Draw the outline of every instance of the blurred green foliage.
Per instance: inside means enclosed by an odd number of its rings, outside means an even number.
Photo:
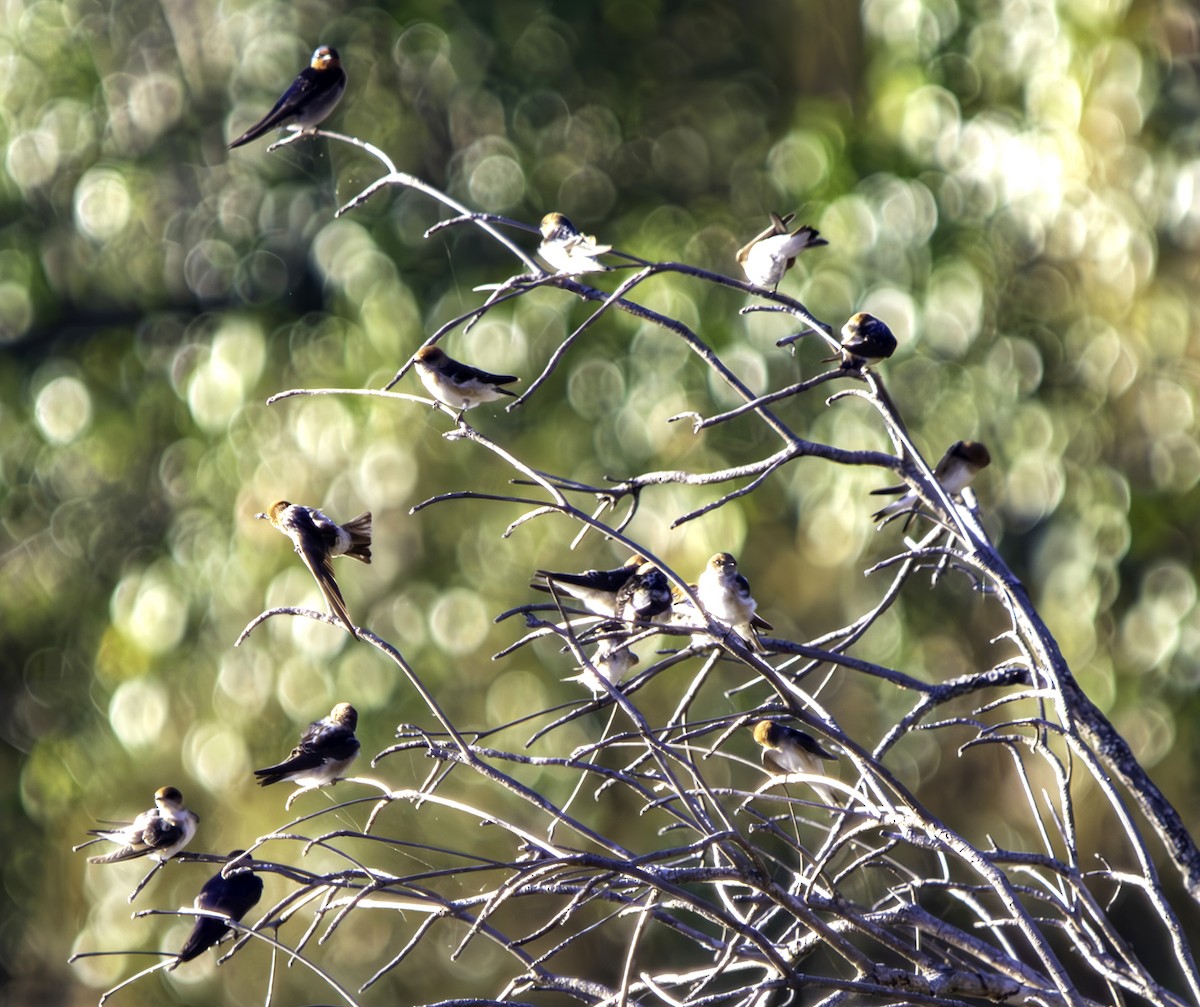
[[[379,165],[350,147],[320,140],[266,154],[266,140],[229,154],[223,145],[267,108],[320,42],[339,47],[351,85],[328,127],[366,139],[470,206],[535,222],[552,207],[621,249],[734,274],[733,252],[772,210],[796,210],[828,238],[783,284],[835,327],[860,308],[886,319],[902,344],[885,371],[890,392],[932,460],[960,436],[985,440],[995,462],[977,483],[987,522],[1092,697],[1110,714],[1194,827],[1200,627],[1196,590],[1200,297],[1200,22],[1189,4],[1125,0],[863,1],[484,3],[24,3],[14,0],[0,51],[0,636],[3,883],[10,911],[0,922],[0,984],[16,1002],[82,1004],[134,966],[119,958],[66,967],[71,949],[177,947],[186,923],[129,919],[125,896],[141,869],[90,869],[68,849],[96,819],[141,811],[158,785],[176,783],[204,819],[198,848],[223,851],[282,821],[279,795],[254,789],[248,770],[286,751],[298,727],[346,698],[359,708],[364,752],[383,749],[397,723],[425,716],[392,668],[326,626],[277,619],[236,651],[236,634],[265,604],[312,603],[312,580],[256,512],[281,496],[349,516],[368,506],[376,514],[376,563],[341,577],[353,613],[400,648],[463,724],[512,717],[514,698],[550,703],[574,694],[554,648],[489,663],[517,630],[492,616],[526,600],[530,570],[606,564],[614,555],[595,542],[570,555],[572,530],[553,518],[500,540],[514,507],[453,502],[409,517],[412,504],[448,488],[504,489],[509,472],[467,445],[444,442],[445,418],[407,404],[345,398],[264,400],[287,387],[381,387],[429,331],[479,301],[472,286],[505,279],[518,265],[472,229],[421,235],[443,212],[422,195],[390,189],[340,220],[332,212],[376,177]],[[538,467],[577,478],[745,463],[775,448],[750,418],[697,435],[667,416],[731,404],[700,362],[670,335],[616,314],[591,331],[525,410],[476,414],[483,429]],[[669,521],[713,491],[649,491],[631,532],[684,571],[719,549],[734,551],[782,633],[811,638],[858,615],[880,590],[861,570],[890,547],[867,520],[879,474],[801,460],[747,499],[673,532]],[[905,597],[864,644],[864,655],[934,678],[990,665],[994,617],[951,583]],[[815,370],[815,347],[778,351],[779,316],[737,314],[741,296],[670,274],[639,290],[642,301],[693,326],[753,388],[779,387]],[[545,290],[450,338],[451,354],[530,379],[588,307]],[[255,1002],[259,978],[245,954],[214,980],[209,962],[123,992],[124,1003]],[[867,411],[814,399],[784,402],[779,413],[809,438],[846,447],[885,446]],[[934,751],[913,753],[908,778],[975,806],[983,824],[1004,829],[994,799]],[[466,993],[455,965],[426,956],[389,988],[402,1001]],[[190,903],[205,869],[170,865],[138,904]],[[851,681],[830,702],[852,732],[892,697]],[[339,942],[347,964],[378,959],[393,935],[383,922]],[[420,781],[422,765],[384,763],[397,786]],[[507,965],[472,961],[475,978]]]

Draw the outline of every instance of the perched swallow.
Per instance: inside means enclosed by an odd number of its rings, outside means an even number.
[[[578,675],[571,677],[567,681],[579,681],[590,689],[594,696],[606,695],[607,691],[598,679],[597,675],[602,677],[614,686],[619,685],[639,661],[637,655],[623,643],[628,637],[602,639],[591,659],[595,672],[585,666]]]
[[[431,395],[439,402],[462,413],[485,402],[498,400],[504,396],[516,397],[515,393],[500,386],[520,380],[515,376],[491,373],[453,359],[436,346],[426,346],[419,350],[413,359],[420,380]]]
[[[641,555],[634,554],[620,567],[609,570],[588,570],[578,574],[540,570],[534,573],[546,583],[535,582],[531,585],[534,589],[549,592],[553,588],[580,601],[590,611],[605,617],[616,617],[617,594],[645,562]]]
[[[360,744],[354,733],[357,722],[357,712],[349,703],[338,703],[328,716],[309,725],[286,760],[276,765],[253,771],[259,785],[266,786],[285,780],[292,781],[303,788],[320,787],[333,782],[341,776],[358,755]]]
[[[605,271],[609,268],[598,261],[596,257],[611,251],[611,245],[598,244],[594,236],[582,234],[565,215],[552,211],[543,217],[540,224],[542,240],[537,253],[562,275],[573,275],[595,271]]]
[[[154,795],[155,807],[140,814],[130,823],[116,823],[118,828],[106,830],[90,830],[89,834],[98,837],[72,848],[77,850],[104,840],[119,844],[120,848],[106,855],[88,857],[90,863],[99,864],[119,862],[148,855],[159,861],[166,861],[185,847],[195,835],[199,817],[185,807],[181,792],[171,785],[159,789]]]
[[[347,79],[336,50],[329,46],[320,46],[313,53],[309,66],[303,69],[266,116],[227,146],[229,150],[253,141],[274,128],[293,124],[304,130],[315,128],[332,112],[344,92]]]
[[[833,760],[837,757],[825,750],[814,737],[803,731],[771,721],[764,720],[758,722],[753,729],[754,740],[763,747],[759,757],[765,769],[773,775],[784,775],[794,773],[803,773],[813,775],[824,775],[822,760]],[[830,789],[819,784],[812,784],[813,788],[827,804],[835,803]]]
[[[812,226],[804,225],[789,234],[788,227],[795,214],[789,214],[781,218],[777,213],[770,213],[771,226],[764,230],[738,251],[735,257],[751,283],[775,290],[787,271],[794,265],[797,255],[805,249],[829,244]]]
[[[761,653],[765,650],[758,638],[756,630],[774,628],[756,614],[757,603],[752,596],[746,578],[738,572],[735,558],[727,553],[718,553],[711,558],[698,579],[696,593],[701,605],[711,617],[726,624],[746,642],[750,649]]]
[[[614,616],[619,620],[648,622],[671,611],[672,603],[671,585],[663,571],[650,562],[643,562],[616,592],[614,603]]]
[[[990,464],[990,453],[982,443],[960,440],[951,445],[936,466],[933,474],[946,494],[952,497],[956,496],[970,484],[978,472]],[[914,514],[920,509],[920,500],[917,494],[910,492],[900,499],[884,507],[872,515],[873,520],[879,521],[892,515],[911,510]],[[904,484],[872,490],[872,495],[891,495],[903,493],[908,489]]]
[[[823,363],[840,359],[843,368],[859,370],[864,366],[889,358],[897,349],[897,341],[887,324],[866,312],[858,312],[850,318],[841,330],[842,338],[839,354],[826,358]]]
[[[268,513],[257,513],[257,518],[266,520],[293,541],[294,547],[318,583],[331,611],[352,635],[357,635],[350,619],[343,596],[335,580],[332,565],[333,556],[347,555],[369,565],[372,525],[371,512],[366,512],[340,526],[319,510],[283,501],[278,501],[272,505]]]
[[[249,865],[236,867],[225,877],[220,870],[206,881],[194,901],[194,908],[221,914],[225,919],[203,916],[196,917],[193,929],[169,969],[173,969],[182,963],[192,960],[220,942],[231,931],[226,919],[238,922],[258,903],[263,891],[263,883]],[[234,850],[229,855],[229,862],[244,855],[243,850]]]

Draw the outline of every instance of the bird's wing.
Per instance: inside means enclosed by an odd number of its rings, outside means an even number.
[[[343,523],[342,527],[351,536],[351,544],[344,554],[367,564],[371,563],[372,513],[368,511]]]
[[[348,631],[354,634],[354,626],[350,619],[344,598],[336,581],[332,565],[332,557],[328,550],[317,542],[312,541],[308,533],[300,535],[296,548],[304,562],[314,577],[327,602],[332,613],[341,621]]]
[[[328,86],[319,75],[327,71],[316,71],[311,68],[305,68],[279,98],[269,112],[229,145],[231,149],[252,141],[279,125],[283,124],[292,117],[313,92],[323,85]]]
[[[473,380],[494,385],[508,384],[520,380],[514,375],[495,374],[450,358],[447,358],[442,368],[443,374],[451,380],[461,383]]]

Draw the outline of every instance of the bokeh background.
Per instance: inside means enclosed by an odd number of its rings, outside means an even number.
[[[753,3],[589,2],[54,3],[11,0],[0,19],[0,766],[0,997],[14,1004],[84,1004],[148,959],[97,959],[68,968],[72,950],[177,947],[187,925],[166,917],[131,921],[125,898],[141,868],[89,868],[69,848],[95,820],[143,810],[157,786],[175,783],[204,820],[195,848],[222,852],[286,821],[280,792],[255,789],[248,772],[285,752],[301,726],[344,698],[358,707],[365,752],[382,750],[399,722],[429,720],[392,667],[342,633],[302,620],[275,620],[235,651],[233,639],[266,604],[316,604],[314,586],[284,540],[253,515],[281,496],[348,517],[370,507],[376,517],[375,564],[340,571],[352,613],[399,646],[461,724],[496,724],[530,706],[578,697],[567,660],[551,648],[490,660],[519,630],[492,617],[527,600],[530,571],[604,565],[618,556],[596,540],[569,554],[574,529],[554,518],[500,539],[516,508],[453,502],[409,516],[415,502],[450,488],[503,489],[510,472],[474,447],[441,439],[447,418],[412,404],[343,398],[264,400],[289,387],[380,387],[435,326],[479,302],[471,287],[509,277],[519,264],[475,230],[422,234],[444,211],[423,195],[391,189],[339,220],[332,213],[380,172],[360,150],[321,140],[266,154],[266,141],[228,153],[224,144],[266,110],[320,42],[339,47],[351,84],[329,127],[367,139],[468,205],[535,223],[549,208],[632,253],[735,273],[734,252],[773,210],[796,210],[831,242],[806,256],[782,287],[835,327],[860,308],[886,319],[902,344],[885,371],[888,388],[932,461],[956,438],[985,440],[995,462],[977,483],[986,521],[1091,696],[1119,726],[1194,831],[1200,634],[1196,573],[1200,326],[1200,22],[1193,4],[1139,0],[757,0]],[[671,335],[614,314],[576,347],[552,382],[521,411],[478,410],[479,426],[538,467],[585,480],[663,468],[712,469],[765,456],[776,444],[750,419],[697,435],[669,415],[724,408],[730,397]],[[735,552],[775,626],[804,640],[846,623],[879,596],[881,584],[861,571],[897,543],[868,520],[880,474],[802,460],[775,476],[762,491],[678,531],[669,522],[713,493],[670,488],[648,494],[631,532],[686,572],[719,548]],[[952,580],[909,593],[858,652],[932,679],[986,667],[1004,654],[987,639],[1000,625],[983,600]],[[819,346],[779,351],[780,316],[738,316],[744,296],[668,275],[639,290],[645,302],[692,325],[753,388],[778,387],[816,371]],[[445,343],[452,355],[529,379],[587,309],[569,295],[542,290]],[[123,1004],[262,1002],[262,969],[253,949],[217,973],[208,960],[121,993]],[[1005,835],[1003,794],[930,743],[903,767],[918,792]],[[497,954],[469,972],[435,955],[376,991],[374,1003],[472,995],[509,965]],[[823,394],[778,409],[805,437],[846,447],[887,446],[873,415],[853,401],[827,408]],[[886,723],[888,694],[873,686],[832,683],[829,703],[853,733]],[[171,865],[138,900],[141,907],[186,904],[209,869]],[[389,925],[362,926],[336,950],[352,975],[393,946]],[[419,782],[428,766],[398,758],[377,771],[396,786]],[[446,828],[433,814],[403,828]]]

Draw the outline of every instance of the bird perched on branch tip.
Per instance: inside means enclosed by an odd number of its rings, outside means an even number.
[[[303,131],[313,129],[331,113],[344,93],[347,78],[336,49],[323,44],[313,52],[309,66],[304,68],[265,116],[228,145],[229,150],[253,141],[274,128],[291,125]]]
[[[841,329],[842,339],[838,353],[822,360],[828,362],[841,359],[842,369],[857,370],[891,357],[897,347],[897,340],[887,325],[879,319],[863,310],[853,315]]]

